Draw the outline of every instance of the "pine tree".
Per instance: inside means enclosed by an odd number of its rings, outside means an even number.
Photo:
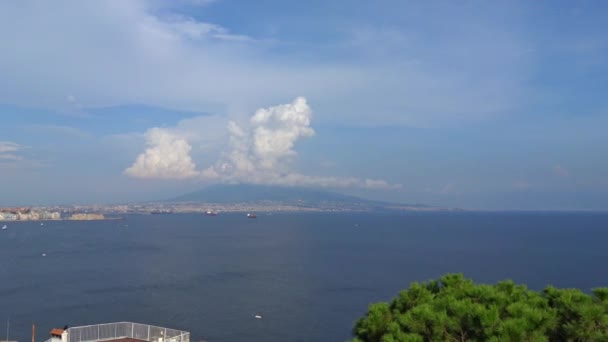
[[[508,280],[492,285],[477,284],[460,274],[447,274],[439,279],[423,283],[413,283],[389,303],[378,303],[370,305],[368,313],[356,323],[353,332],[355,336],[354,342],[456,341],[608,341],[608,288],[593,289],[593,295],[588,295],[577,289],[559,289],[549,286],[539,293],[528,289],[523,285],[518,285]]]

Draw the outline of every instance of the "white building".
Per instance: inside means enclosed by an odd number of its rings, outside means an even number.
[[[16,215],[12,213],[4,213],[3,212],[4,220],[11,220],[11,221],[13,220],[17,220],[17,215]]]
[[[190,342],[190,333],[185,331],[178,330],[154,326],[129,322],[119,322],[113,323],[74,327],[61,329],[52,329],[50,333],[51,337],[45,342],[97,342],[101,341],[110,342]]]

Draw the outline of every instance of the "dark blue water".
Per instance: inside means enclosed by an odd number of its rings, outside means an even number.
[[[51,327],[73,326],[118,321],[132,321],[192,331],[192,341],[343,341],[348,339],[354,321],[365,312],[368,303],[391,298],[411,282],[435,278],[447,272],[462,272],[480,282],[492,282],[507,278],[526,283],[536,290],[549,283],[561,287],[578,287],[585,290],[608,284],[608,214],[507,214],[483,213],[386,215],[382,214],[262,214],[255,220],[236,214],[225,214],[214,217],[187,214],[132,216],[120,221],[87,222],[9,223],[9,230],[0,233],[0,331],[4,331],[5,316],[11,316],[11,338],[29,342],[32,321],[37,324],[38,340],[43,340]],[[252,318],[257,312],[264,316],[262,320]]]

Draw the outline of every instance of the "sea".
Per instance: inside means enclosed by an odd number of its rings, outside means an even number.
[[[549,284],[560,287],[574,287],[589,291],[593,288],[608,285],[608,213],[491,212],[444,212],[432,213],[259,213],[256,219],[246,218],[244,214],[228,213],[212,216],[199,214],[129,215],[120,220],[94,221],[9,222],[8,229],[0,232],[0,337],[4,339],[6,321],[10,319],[10,340],[30,341],[32,324],[36,325],[36,341],[45,341],[52,327],[76,326],[121,321],[136,322],[189,331],[193,342],[286,341],[346,341],[352,338],[352,326],[372,302],[390,300],[411,283],[437,278],[446,273],[460,272],[478,282],[487,283],[510,279],[538,290]]]

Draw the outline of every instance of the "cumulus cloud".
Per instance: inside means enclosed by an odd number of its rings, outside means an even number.
[[[219,161],[202,172],[203,177],[226,182],[239,182],[288,186],[339,187],[388,188],[393,187],[385,181],[369,179],[309,176],[290,171],[290,163],[298,154],[293,148],[299,139],[315,136],[315,132],[311,126],[312,111],[304,97],[298,97],[292,103],[266,108],[258,109],[245,125],[240,125],[232,120],[228,125],[230,135],[230,147]]]
[[[131,176],[143,178],[169,178],[180,179],[200,176],[204,179],[215,182],[264,184],[286,186],[337,187],[355,187],[375,189],[383,189],[399,187],[382,180],[370,179],[310,176],[291,171],[291,163],[297,156],[295,146],[300,139],[314,136],[315,132],[311,125],[312,111],[304,97],[297,97],[292,103],[259,109],[246,121],[242,123],[230,120],[227,124],[228,144],[218,160],[209,167],[198,172],[191,156],[191,145],[187,142],[196,139],[200,140],[201,132],[186,129],[187,125],[182,122],[175,129],[154,128],[145,133],[149,147],[125,173]]]
[[[295,157],[296,153],[293,148],[299,138],[314,136],[314,131],[310,126],[312,112],[304,97],[298,97],[290,104],[283,105],[257,110],[244,127],[233,121],[229,122],[228,128],[230,135],[230,142],[231,150],[227,152],[223,159],[204,173],[210,175],[215,174],[238,178],[263,171],[270,172],[287,172],[287,163],[291,157]]]
[[[190,178],[199,175],[195,164],[190,155],[192,147],[186,140],[181,138],[162,128],[153,128],[148,131],[145,136],[148,147],[145,152],[139,155],[133,165],[125,170],[126,175],[138,178],[182,179]]]

